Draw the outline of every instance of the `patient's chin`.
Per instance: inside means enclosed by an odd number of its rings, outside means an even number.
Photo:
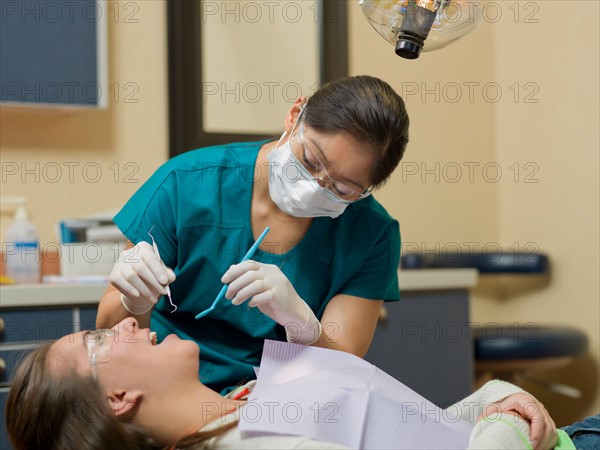
[[[161,344],[165,344],[165,346],[172,347],[168,350],[171,352],[176,350],[177,355],[182,359],[190,359],[190,361],[195,361],[197,362],[199,355],[200,350],[198,345],[194,341],[188,340],[181,340],[178,336],[174,334],[170,334],[164,338]]]
[[[168,334],[162,341],[162,343],[166,343],[173,340],[177,340],[181,341],[181,339],[175,334]]]

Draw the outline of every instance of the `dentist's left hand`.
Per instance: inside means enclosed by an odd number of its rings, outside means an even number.
[[[285,327],[288,342],[292,342],[310,345],[318,340],[322,331],[320,323],[311,309],[297,293],[288,279],[277,266],[249,260],[230,267],[220,280],[225,284],[229,284],[225,297],[231,300],[234,305],[239,305],[252,298],[248,304],[251,307],[257,307],[266,315]]]

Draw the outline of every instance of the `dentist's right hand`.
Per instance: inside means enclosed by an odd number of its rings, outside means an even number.
[[[166,266],[154,251],[153,246],[143,241],[124,251],[120,254],[118,262],[114,266],[109,278],[112,285],[121,292],[121,302],[126,310],[135,315],[145,314],[152,309],[157,302],[159,297],[166,294],[165,287],[176,279],[174,272]]]

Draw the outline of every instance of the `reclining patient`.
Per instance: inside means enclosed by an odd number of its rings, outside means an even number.
[[[276,434],[244,437],[236,426],[245,401],[233,392],[224,397],[203,385],[198,379],[198,347],[194,342],[182,340],[171,334],[159,346],[149,329],[139,329],[136,319],[127,318],[112,329],[72,334],[32,351],[23,361],[15,373],[6,408],[6,419],[9,436],[16,449],[135,449],[264,448],[340,449],[344,447],[334,443],[316,441],[307,437]],[[476,424],[471,433],[470,448],[554,448],[557,444],[557,430],[548,413],[538,401],[515,386],[502,382],[491,382],[464,401],[471,405],[477,404]],[[558,438],[564,448],[575,448],[565,433],[559,430]],[[491,411],[496,415],[493,421],[481,419]],[[498,420],[499,413],[506,420]],[[216,404],[219,408],[206,408]]]

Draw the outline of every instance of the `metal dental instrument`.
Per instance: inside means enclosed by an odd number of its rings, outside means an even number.
[[[151,237],[152,241],[153,248],[155,253],[161,262],[162,262],[158,248],[158,247],[151,233],[155,225],[153,225],[151,229],[148,231],[148,235]],[[173,303],[171,296],[171,292],[169,287],[168,284],[165,287],[166,292],[170,303],[174,308],[171,312],[172,313],[176,311],[177,310],[177,306]]]

